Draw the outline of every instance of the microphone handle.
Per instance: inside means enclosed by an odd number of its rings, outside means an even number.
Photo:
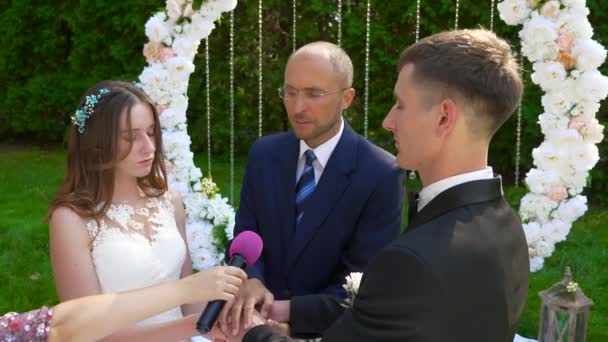
[[[202,334],[207,334],[211,330],[223,308],[226,302],[227,301],[221,300],[209,301],[198,321],[196,327],[198,331]],[[245,258],[238,254],[232,255],[228,265],[244,269],[248,266]]]

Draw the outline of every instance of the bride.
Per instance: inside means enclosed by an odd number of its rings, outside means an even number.
[[[185,241],[185,213],[180,195],[167,190],[159,117],[153,103],[144,92],[128,82],[104,81],[88,90],[72,118],[73,125],[67,155],[67,173],[63,184],[49,208],[50,252],[57,292],[61,301],[101,293],[124,291],[153,285],[187,276],[192,273],[192,266]],[[203,306],[197,305],[177,307],[138,323],[138,327],[123,330],[107,339],[113,341],[132,340],[146,336],[145,341],[180,340],[197,334],[193,327]]]

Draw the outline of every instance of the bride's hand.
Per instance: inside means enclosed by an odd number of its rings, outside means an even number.
[[[182,292],[188,297],[186,303],[193,304],[215,300],[219,300],[232,301],[243,283],[247,278],[246,272],[238,268],[230,266],[217,266],[212,268],[198,272],[189,276],[181,280],[184,288]]]

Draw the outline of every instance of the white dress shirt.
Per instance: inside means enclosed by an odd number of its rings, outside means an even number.
[[[341,116],[341,123],[339,131],[334,136],[324,143],[314,148],[309,147],[304,140],[300,140],[300,147],[296,175],[296,184],[302,174],[306,162],[305,151],[309,150],[313,150],[317,158],[313,162],[313,167],[315,175],[315,184],[318,184],[320,178],[329,159],[340,139],[344,128],[344,120]]]
[[[463,183],[477,180],[494,178],[492,167],[487,167],[484,169],[480,170],[457,175],[440,180],[425,187],[420,191],[418,201],[418,212],[438,195],[442,192],[450,188]]]

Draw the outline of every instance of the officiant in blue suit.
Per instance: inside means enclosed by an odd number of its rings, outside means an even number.
[[[272,312],[272,317],[287,321],[291,313],[298,310],[298,296],[323,293],[339,297],[346,295],[342,286],[348,273],[361,271],[378,251],[397,237],[401,229],[404,198],[404,178],[393,156],[356,133],[343,118],[342,113],[351,103],[356,93],[352,87],[353,67],[349,56],[338,46],[325,42],[315,42],[304,46],[290,55],[285,72],[284,85],[277,90],[283,100],[293,131],[263,137],[254,143],[250,150],[241,193],[240,206],[236,215],[235,236],[243,230],[253,230],[263,238],[264,248],[260,261],[248,268],[249,278],[231,308],[225,309],[222,315],[222,323],[228,318],[237,325],[247,326],[256,305],[266,317]],[[292,330],[306,336],[306,326],[300,332],[294,323]]]

